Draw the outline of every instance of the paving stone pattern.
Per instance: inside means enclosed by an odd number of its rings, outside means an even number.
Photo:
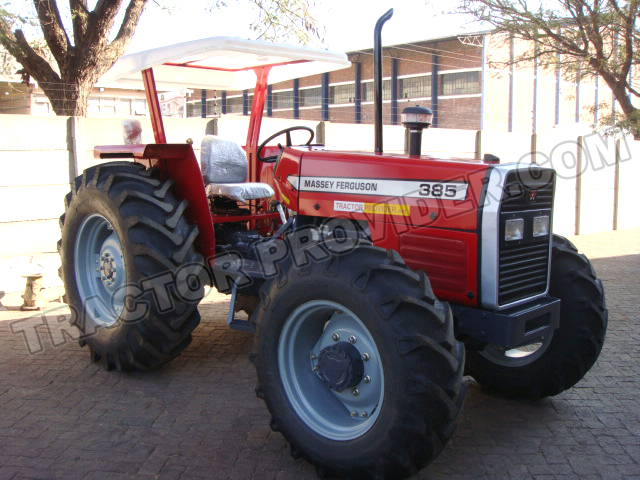
[[[212,296],[202,306],[203,323],[195,332],[193,344],[178,358],[156,371],[130,374],[106,372],[90,362],[87,351],[71,341],[63,342],[60,330],[50,338],[40,326],[43,352],[30,355],[21,334],[12,334],[11,325],[26,315],[14,310],[0,313],[0,479],[142,479],[255,479],[316,479],[315,469],[304,461],[292,459],[281,435],[270,431],[267,409],[254,395],[255,373],[246,356],[252,336],[225,328],[227,302],[224,297]],[[424,479],[540,479],[563,478],[597,479],[640,478],[640,314],[640,229],[583,236],[573,239],[591,258],[606,287],[610,319],[605,348],[597,364],[576,387],[556,397],[536,402],[503,400],[486,394],[469,378],[469,392],[458,430],[441,456],[414,478]]]

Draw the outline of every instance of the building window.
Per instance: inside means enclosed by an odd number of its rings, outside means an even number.
[[[199,102],[188,102],[187,105],[187,117],[191,118],[192,117],[200,117],[201,115],[201,103]]]
[[[363,101],[367,102],[374,101],[374,82],[372,81],[362,82],[362,97]],[[391,100],[391,80],[383,80],[383,100]]]
[[[36,97],[35,103],[35,107],[33,113],[38,114],[45,114],[52,113],[53,111],[50,104],[49,99],[41,97]]]
[[[120,98],[117,104],[117,115],[122,116],[129,116],[132,114],[132,110],[131,106],[132,104],[132,100],[130,99],[124,98]]]
[[[430,97],[431,95],[431,76],[424,75],[419,77],[405,78],[399,80],[399,97],[403,99],[412,99]]]
[[[227,108],[226,110],[228,114],[233,113],[243,113],[243,96],[238,96],[236,97],[227,97]]]
[[[329,100],[331,104],[343,104],[354,103],[355,99],[355,83],[351,84],[332,86],[330,87],[329,96]]]
[[[117,98],[108,98],[100,97],[100,113],[102,116],[109,115],[116,115],[116,106]]]
[[[316,88],[303,89],[299,91],[300,99],[300,106],[306,107],[315,106],[321,105],[322,101],[322,87],[314,87]]]
[[[146,100],[139,99],[135,99],[134,98],[132,107],[133,109],[133,114],[136,115],[147,115],[147,107]]]
[[[287,91],[275,92],[272,94],[273,102],[273,109],[293,109],[293,93],[292,89]]]
[[[468,72],[444,74],[442,81],[442,95],[458,95],[475,94],[480,93],[480,85],[479,74],[480,72],[475,71],[473,72]]]
[[[89,97],[87,104],[87,114],[90,115],[94,115],[99,116],[100,114],[100,98],[98,97]]]

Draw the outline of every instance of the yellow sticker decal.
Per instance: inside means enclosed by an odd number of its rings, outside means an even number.
[[[385,214],[395,215],[410,216],[410,206],[406,205],[385,204],[381,204],[365,203],[364,206],[364,213]]]
[[[373,203],[354,202],[338,201],[334,201],[334,210],[347,212],[368,213],[392,215],[410,216],[410,206],[408,205]]]
[[[289,205],[290,204],[290,200],[283,194],[281,194],[281,196],[285,204]]]

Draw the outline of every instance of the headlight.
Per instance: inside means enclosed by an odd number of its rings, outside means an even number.
[[[538,217],[534,217],[533,226],[533,237],[538,237],[545,236],[549,234],[549,216],[540,216]]]
[[[517,218],[505,221],[505,241],[509,241],[520,240],[523,238],[524,226],[524,219]]]

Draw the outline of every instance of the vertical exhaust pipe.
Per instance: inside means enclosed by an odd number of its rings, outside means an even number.
[[[374,99],[375,121],[375,153],[383,153],[383,119],[382,115],[383,95],[382,66],[383,68],[381,31],[384,23],[392,17],[393,13],[392,8],[378,19],[374,31]]]

